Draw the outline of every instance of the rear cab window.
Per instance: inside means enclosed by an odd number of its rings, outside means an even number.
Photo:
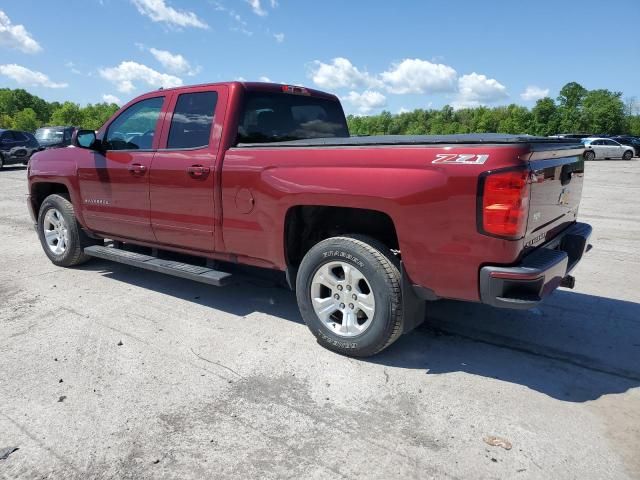
[[[341,105],[337,100],[309,95],[258,91],[246,91],[244,105],[238,128],[237,143],[263,143],[293,140],[334,137],[349,137],[347,124]]]

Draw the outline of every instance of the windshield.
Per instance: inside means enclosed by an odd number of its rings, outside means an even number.
[[[256,92],[248,92],[239,126],[237,139],[239,143],[255,143],[333,137],[349,137],[345,116],[339,101],[303,95],[284,93]]]
[[[41,143],[53,143],[62,142],[64,138],[64,129],[48,128],[41,128],[36,131],[35,136],[37,140]]]

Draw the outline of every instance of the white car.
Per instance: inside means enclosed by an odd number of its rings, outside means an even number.
[[[634,155],[634,151],[633,147],[621,144],[611,139],[605,138],[585,138],[580,141],[585,145],[584,160],[607,159],[619,159],[630,160]]]

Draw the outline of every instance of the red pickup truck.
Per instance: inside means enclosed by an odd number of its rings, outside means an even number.
[[[574,279],[569,273],[589,247],[590,226],[576,221],[583,183],[583,146],[572,140],[494,134],[351,137],[338,97],[302,87],[259,83],[229,82],[160,90],[142,95],[121,108],[98,132],[81,130],[75,133],[72,147],[42,151],[33,156],[29,166],[29,208],[45,253],[54,264],[67,267],[98,257],[219,286],[235,281],[225,265],[237,263],[282,271],[296,294],[302,317],[321,345],[349,356],[375,355],[424,320],[425,303],[443,298],[484,303],[498,307],[531,309],[558,286],[572,287]]]

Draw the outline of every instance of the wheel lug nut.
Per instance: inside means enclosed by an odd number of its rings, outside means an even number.
[[[347,291],[351,291],[352,287],[349,285],[346,286]]]
[[[338,285],[337,288],[340,292],[341,291],[343,290],[343,287],[340,285]]]
[[[343,309],[345,308],[345,304],[344,303],[340,303],[340,308]]]
[[[350,310],[351,309],[355,308],[354,307],[354,306],[351,302],[349,305]]]
[[[355,294],[352,295],[353,300],[357,300],[357,295]]]
[[[335,294],[334,297],[337,301],[340,297],[338,294]]]

